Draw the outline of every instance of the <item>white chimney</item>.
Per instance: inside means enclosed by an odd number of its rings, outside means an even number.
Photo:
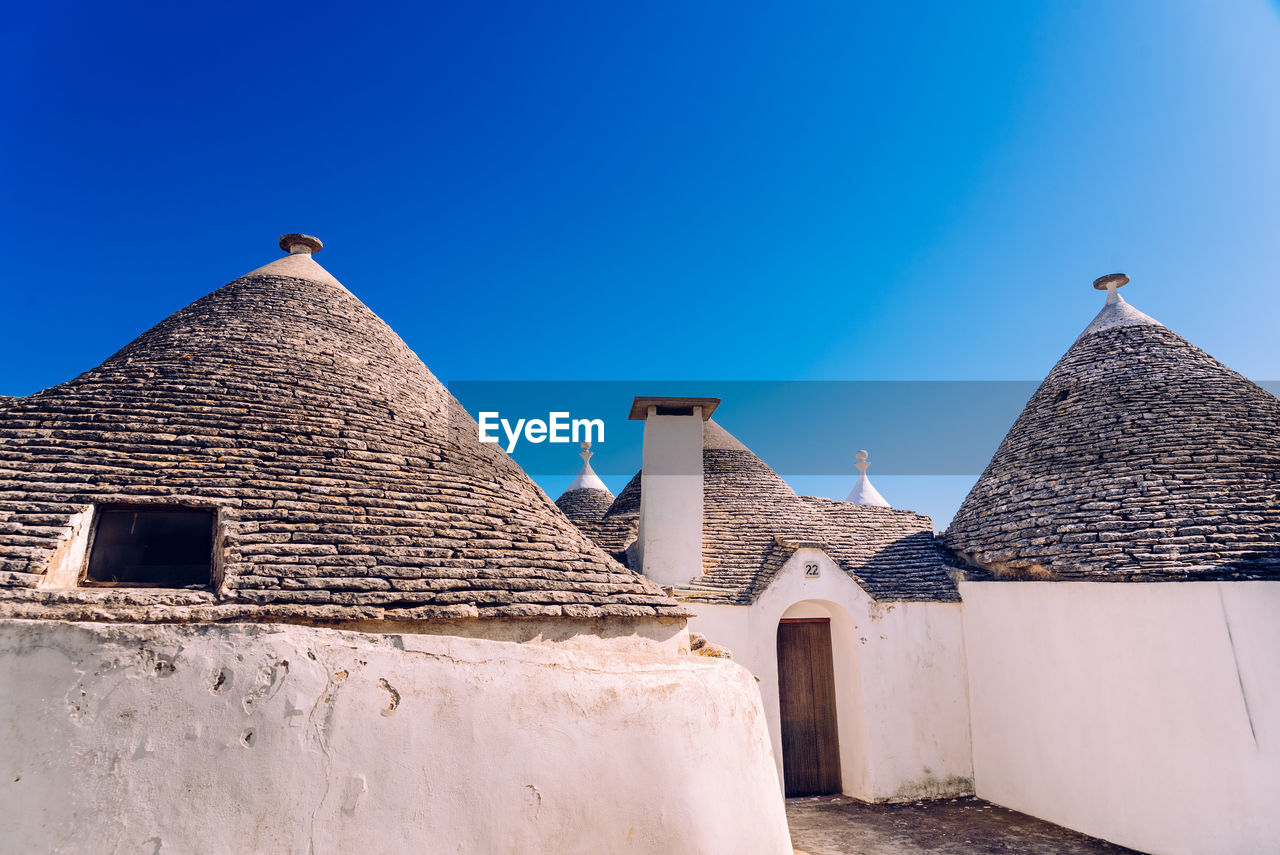
[[[660,586],[684,586],[702,574],[703,471],[703,425],[721,400],[717,398],[668,398],[636,397],[633,403],[629,419],[645,421],[642,464],[641,501],[636,549],[642,572]]]

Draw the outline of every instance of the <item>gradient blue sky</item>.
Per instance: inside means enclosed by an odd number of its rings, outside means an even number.
[[[442,379],[1040,379],[1100,306],[1090,280],[1115,269],[1130,273],[1129,300],[1249,377],[1280,379],[1276,329],[1280,307],[1280,15],[1268,2],[753,3],[223,4],[49,3],[10,7],[0,39],[0,274],[5,318],[0,343],[0,394],[25,394],[74,377],[177,308],[277,255],[275,236],[295,229],[323,237],[322,263],[387,320]],[[947,519],[973,479],[897,477],[876,482],[891,500]],[[801,491],[843,496],[850,478],[793,478]],[[858,447],[858,424],[832,425],[832,443]],[[555,496],[573,473],[569,451],[565,477],[539,480]],[[749,433],[749,414],[737,413],[729,429]]]

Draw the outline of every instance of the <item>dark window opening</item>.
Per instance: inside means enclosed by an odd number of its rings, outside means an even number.
[[[85,584],[164,587],[204,586],[211,584],[214,523],[214,512],[210,509],[167,507],[108,507],[100,510],[92,543]]]

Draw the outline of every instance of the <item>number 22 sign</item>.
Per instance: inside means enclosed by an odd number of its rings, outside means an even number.
[[[816,577],[820,576],[820,565],[817,563],[804,563],[804,573],[805,577]]]

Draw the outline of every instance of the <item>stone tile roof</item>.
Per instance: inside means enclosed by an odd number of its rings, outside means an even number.
[[[590,460],[593,455],[591,451],[591,443],[588,439],[582,443],[583,450],[579,455],[584,459],[581,470],[565,491],[556,501],[557,507],[576,525],[584,531],[597,524],[612,504],[615,497],[591,467]]]
[[[66,383],[27,397],[0,400],[0,615],[84,619],[271,619],[346,620],[496,617],[569,618],[683,616],[687,612],[655,585],[616,563],[573,526],[513,461],[494,446],[478,443],[475,422],[392,330],[310,258],[294,255],[241,278],[170,316],[93,370]],[[222,584],[218,591],[37,589],[75,513],[94,503],[167,501],[219,507],[222,532]]]
[[[601,518],[595,522],[578,526],[602,549],[619,562],[638,572],[630,558],[629,551],[636,538],[639,517],[641,476],[638,472],[617,496]]]
[[[745,564],[721,562],[719,568],[675,593],[682,600],[748,604],[758,599],[797,548],[821,548],[876,601],[959,601],[959,595],[950,573],[954,569],[934,535],[931,518],[910,511],[863,505],[809,496],[798,497],[803,509],[793,509],[785,529],[789,534],[775,534],[769,544],[749,535],[745,538],[763,547],[757,567],[745,570]]]
[[[615,497],[609,491],[592,488],[566,490],[556,501],[557,507],[579,528],[590,535],[591,527],[597,525],[611,506]]]
[[[943,535],[949,548],[996,578],[1075,579],[1142,581],[1277,578],[1280,574],[1280,401],[1158,323],[1111,299],[1102,314],[1066,353],[1037,390]]]
[[[756,600],[799,544],[822,548],[876,600],[959,600],[943,551],[936,545],[930,518],[908,511],[798,496],[770,467],[714,421],[704,423],[704,477],[703,576],[676,594],[681,599],[748,604]],[[635,541],[641,494],[639,473],[619,495],[601,522],[587,531],[610,553],[626,561],[628,547]]]

